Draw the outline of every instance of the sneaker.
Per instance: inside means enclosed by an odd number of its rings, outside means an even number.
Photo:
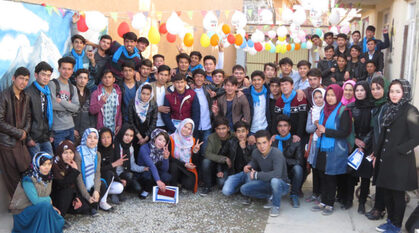
[[[315,212],[319,212],[324,210],[325,206],[325,205],[321,203],[317,205],[316,205],[311,208],[311,211]]]
[[[98,212],[96,208],[91,208],[90,211],[90,216],[93,217],[97,217],[98,216]]]
[[[99,205],[100,209],[104,211],[108,212],[113,210],[113,207],[106,202],[100,202]]]
[[[376,226],[376,231],[380,232],[384,232],[391,228],[392,224],[390,220],[388,218],[386,222],[387,223],[382,224],[377,227]]]
[[[392,224],[390,224],[390,226],[388,230],[384,231],[384,233],[401,233],[401,229]]]
[[[199,194],[199,195],[204,197],[208,195],[211,190],[209,189],[211,188],[205,187],[204,187]]]
[[[313,195],[310,196],[305,199],[305,202],[313,202],[317,200],[317,196]]]
[[[332,214],[334,210],[332,206],[325,206],[325,207],[322,212],[322,215],[327,216],[331,215]]]
[[[245,205],[250,205],[251,203],[251,198],[249,197],[243,197],[241,201],[242,204]]]
[[[121,203],[118,196],[119,195],[113,194],[111,196],[111,203],[118,205]]]
[[[272,200],[268,199],[266,203],[263,207],[263,208],[267,209],[271,209],[273,205],[272,202]]]
[[[292,195],[290,196],[291,200],[291,205],[292,203],[293,208],[299,208],[300,206],[299,197],[296,195]]]
[[[142,199],[146,199],[148,197],[149,193],[147,191],[143,191],[139,194],[139,198]]]
[[[279,216],[280,211],[280,207],[274,206],[273,205],[270,211],[270,215],[271,217],[275,217]]]

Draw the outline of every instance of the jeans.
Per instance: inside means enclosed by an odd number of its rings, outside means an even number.
[[[291,195],[298,195],[303,179],[304,174],[303,173],[303,168],[299,165],[298,164],[288,168],[290,172],[289,176],[291,180]]]
[[[51,143],[48,141],[40,143],[38,143],[34,144],[36,145],[32,147],[28,147],[29,152],[32,157],[37,153],[43,151],[41,152],[46,152],[52,156],[54,155]]]
[[[73,143],[75,139],[74,136],[74,127],[66,130],[62,130],[54,131],[54,148],[57,148],[61,142],[67,139],[72,141]]]
[[[216,163],[206,158],[204,158],[202,162],[202,173],[203,178],[204,186],[208,188],[211,188],[213,183],[213,177],[215,176],[216,170]],[[228,174],[225,170],[223,178],[218,178],[218,176],[216,180],[217,182],[217,186],[220,188],[222,188],[226,179],[226,178],[228,175]]]
[[[273,178],[269,181],[255,180],[251,180],[245,184],[241,186],[240,190],[243,195],[255,198],[262,199],[268,199],[272,194],[272,203],[274,207],[280,207],[281,197],[285,195],[289,192],[289,185],[280,178]]]
[[[212,129],[208,129],[210,130],[198,130],[196,140],[200,139],[199,140],[200,142],[204,142],[201,146],[199,153],[198,152],[197,156],[193,156],[193,162],[197,167],[198,176],[198,180],[203,180],[203,174],[204,172],[202,168],[202,164],[204,157],[205,150],[207,146],[207,143],[209,135],[212,133]]]
[[[222,188],[222,193],[227,196],[230,196],[240,191],[240,186],[241,186],[247,182],[249,181],[248,178],[247,174],[243,172],[240,172],[233,175],[228,176],[226,181],[224,183],[223,190]]]
[[[385,206],[387,210],[388,214],[388,218],[391,222],[394,225],[399,228],[401,228],[403,222],[404,214],[406,207],[405,195],[405,191],[401,191],[388,189],[386,188],[382,188],[384,194]]]

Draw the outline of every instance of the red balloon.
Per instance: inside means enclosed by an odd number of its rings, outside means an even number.
[[[126,23],[125,21],[121,23],[118,27],[117,31],[119,36],[122,37],[123,37],[124,34],[130,31],[130,27],[129,27],[128,23]]]
[[[230,44],[234,44],[236,40],[235,36],[232,34],[230,34],[227,36],[227,40]]]
[[[80,15],[80,18],[78,22],[77,23],[77,27],[78,31],[82,32],[86,32],[88,29],[87,25],[86,24],[85,17],[84,15]]]
[[[166,37],[168,41],[168,42],[173,43],[176,41],[176,35],[175,35],[168,33]]]
[[[259,42],[258,42],[254,44],[254,47],[256,51],[260,52],[263,48],[262,44]]]
[[[162,23],[159,28],[160,35],[161,34],[166,34],[168,32],[166,27],[166,23]]]

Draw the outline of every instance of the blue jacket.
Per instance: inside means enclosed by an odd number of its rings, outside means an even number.
[[[165,172],[167,173],[169,169],[169,159],[163,159],[162,161],[162,165],[160,171],[157,168],[152,160],[150,156],[151,151],[149,142],[141,147],[137,157],[137,164],[140,166],[149,167],[155,181],[161,180],[160,179],[159,172]]]

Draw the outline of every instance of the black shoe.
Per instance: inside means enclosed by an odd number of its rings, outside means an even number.
[[[199,194],[201,196],[207,196],[208,194],[211,190],[210,188],[206,187],[204,187]]]
[[[67,221],[65,221],[63,227],[63,229],[67,229],[71,227],[71,224]]]
[[[127,200],[127,197],[125,195],[121,194],[120,193],[118,197],[120,202],[123,202]]]
[[[114,204],[119,205],[121,203],[117,194],[112,194],[111,197],[111,202]]]
[[[91,208],[90,211],[90,216],[94,217],[98,216],[98,212],[96,208]]]
[[[368,214],[367,212],[366,217],[370,220],[378,220],[384,218],[385,214],[385,211],[380,211],[378,210],[375,209],[371,210]]]
[[[351,201],[350,203],[346,203],[342,206],[342,210],[343,209],[347,210],[351,208],[353,204]]]
[[[359,203],[358,209],[358,213],[361,214],[365,214],[365,204],[361,203]]]

